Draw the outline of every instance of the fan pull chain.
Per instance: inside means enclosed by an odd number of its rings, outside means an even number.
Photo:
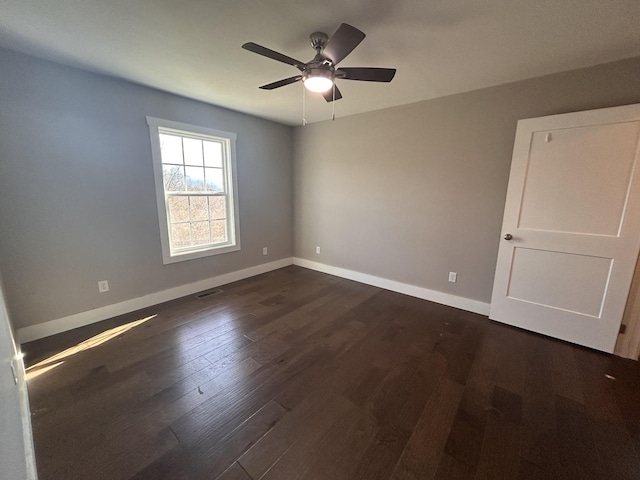
[[[302,83],[302,91],[303,95],[302,102],[302,126],[306,126],[307,122],[306,117],[306,89]]]
[[[333,101],[332,102],[332,121],[336,120],[335,119],[335,94],[336,88],[335,83],[334,81],[332,88]]]

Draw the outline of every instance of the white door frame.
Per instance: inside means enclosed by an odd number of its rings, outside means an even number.
[[[626,307],[622,322],[625,327],[624,331],[618,337],[614,353],[619,356],[635,360],[639,360],[640,354],[640,259],[639,257],[636,267],[628,298]]]

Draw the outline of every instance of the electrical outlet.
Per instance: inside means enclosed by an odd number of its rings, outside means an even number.
[[[262,253],[264,254],[262,255],[267,255],[268,253],[268,249],[267,247],[263,247]]]
[[[456,283],[457,281],[457,273],[455,272],[449,272],[448,282]]]
[[[109,285],[107,280],[103,280],[98,282],[98,289],[100,293],[103,293],[109,291]]]
[[[316,250],[315,250],[318,255],[320,254],[320,247],[318,246],[316,246]]]

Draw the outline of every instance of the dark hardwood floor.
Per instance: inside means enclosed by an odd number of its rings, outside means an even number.
[[[222,287],[221,291],[202,299],[189,297],[24,345],[30,375],[29,386],[36,453],[41,480],[106,479],[222,479],[226,480],[289,479],[523,479],[640,479],[640,369],[638,364],[491,322],[485,317],[297,267],[289,267]]]

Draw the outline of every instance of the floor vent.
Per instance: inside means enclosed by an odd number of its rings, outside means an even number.
[[[208,297],[222,292],[222,290],[220,289],[211,289],[199,293],[194,296],[199,299],[203,299]]]

